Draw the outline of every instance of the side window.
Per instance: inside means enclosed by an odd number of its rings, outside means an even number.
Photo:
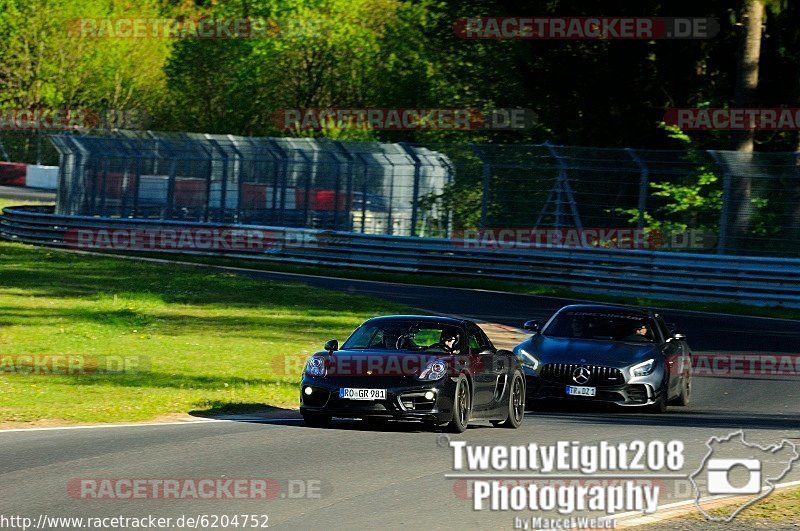
[[[485,337],[480,329],[474,326],[470,326],[468,330],[469,334],[469,347],[472,354],[476,354],[480,352],[484,347],[488,346],[485,341]]]
[[[662,337],[661,341],[666,340],[671,335],[668,327],[660,315],[656,317],[656,322]]]
[[[482,329],[479,329],[481,334],[481,336],[483,339],[483,345],[489,348],[494,349],[494,346],[485,333]]]
[[[383,344],[384,337],[383,336],[383,329],[379,330],[375,333],[367,346],[369,347],[382,346]]]

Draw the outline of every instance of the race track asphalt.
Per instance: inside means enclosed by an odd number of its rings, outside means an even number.
[[[531,517],[532,512],[473,510],[467,480],[444,478],[453,471],[453,451],[447,447],[448,437],[474,444],[554,444],[559,441],[620,442],[680,439],[685,445],[685,475],[697,469],[706,453],[707,439],[743,429],[749,442],[768,444],[784,438],[800,441],[800,387],[796,376],[762,377],[757,375],[745,378],[695,378],[692,404],[686,408],[673,407],[664,415],[591,409],[550,409],[528,413],[519,430],[494,429],[487,423],[476,423],[464,434],[451,436],[429,432],[412,423],[394,423],[382,429],[369,428],[360,421],[337,421],[328,429],[307,428],[294,410],[279,410],[203,423],[0,432],[0,515],[51,516],[154,516],[268,514],[270,527],[290,529],[331,528],[447,529],[466,528],[511,528],[515,517]],[[326,278],[305,278],[277,273],[243,273],[257,278],[304,281],[310,285],[381,297],[435,313],[455,314],[515,326],[528,319],[545,319],[569,300],[450,288],[434,288]],[[86,478],[137,478],[164,479],[267,477],[281,487],[270,500],[175,500],[153,499],[123,500],[89,500],[70,497],[69,482]],[[800,353],[800,322],[665,310],[666,321],[675,323],[696,352],[733,351],[755,354]],[[662,503],[692,498],[687,480],[654,479],[663,486]],[[786,477],[782,481],[800,480],[800,465]],[[314,495],[296,497],[302,486]]]

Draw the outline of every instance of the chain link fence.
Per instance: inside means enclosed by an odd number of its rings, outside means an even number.
[[[665,249],[747,255],[800,256],[800,153],[745,153],[707,150],[678,151],[596,148],[551,145],[399,144],[336,141],[325,139],[249,138],[232,136],[121,131],[107,136],[54,135],[50,138],[60,157],[60,181],[56,213],[133,218],[174,219],[330,229],[369,234],[459,238],[468,233],[473,237],[519,238],[519,234],[543,231],[547,242],[563,242],[564,234],[607,233],[633,229]]]

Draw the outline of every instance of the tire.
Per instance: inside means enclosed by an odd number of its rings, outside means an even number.
[[[524,417],[525,405],[525,389],[523,376],[519,371],[515,371],[511,379],[511,384],[509,388],[509,395],[507,407],[507,418],[503,421],[491,421],[495,427],[499,427],[515,429],[520,426]]]
[[[317,413],[307,413],[302,414],[305,424],[310,427],[317,428],[327,428],[330,424],[332,417],[328,415]]]
[[[682,380],[681,385],[681,389],[680,394],[676,398],[669,402],[672,405],[683,407],[688,406],[690,401],[691,391],[691,377],[685,376]]]
[[[668,380],[662,387],[660,397],[657,402],[647,407],[647,412],[658,414],[665,413],[667,409],[668,384]]]
[[[469,384],[465,376],[462,373],[457,380],[453,403],[453,418],[448,425],[448,431],[455,433],[462,433],[466,430],[469,420],[471,400]]]

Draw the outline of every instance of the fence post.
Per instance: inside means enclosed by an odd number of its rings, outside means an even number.
[[[649,182],[649,168],[634,149],[629,148],[625,148],[625,150],[636,163],[640,170],[639,194],[638,201],[638,212],[637,229],[641,231],[644,226],[644,215],[646,208],[647,189]]]
[[[354,155],[343,145],[341,141],[332,140],[331,144],[338,148],[338,154],[346,159],[346,171],[347,177],[344,209],[346,218],[345,223],[348,231],[355,232],[355,225],[353,221],[353,206],[354,200],[355,164]],[[338,158],[335,158],[339,167],[337,170],[337,181],[338,176],[341,172],[341,164]],[[338,210],[338,191],[337,189],[336,202],[336,207]],[[363,234],[363,222],[361,231]]]
[[[559,165],[559,174],[555,184],[548,198],[548,202],[552,196],[555,204],[555,229],[561,229],[561,205],[563,202],[561,195],[564,194],[569,205],[574,224],[578,229],[582,229],[582,225],[570,184],[567,173],[568,167],[564,161],[564,157],[557,152],[554,145],[547,140],[542,144],[556,160]],[[545,214],[548,203],[546,202],[537,219],[536,226],[538,227]]]
[[[482,163],[483,173],[483,188],[480,224],[479,229],[485,229],[488,215],[488,204],[490,199],[491,189],[491,163],[485,158],[485,154],[474,143],[469,143],[468,146],[475,154]]]
[[[355,153],[362,166],[362,191],[361,189],[362,196],[361,219],[361,234],[365,233],[367,201],[367,195],[368,191],[367,182],[368,170],[369,164],[362,153]]]
[[[729,167],[722,159],[716,150],[707,150],[708,153],[723,172],[723,185],[722,202],[719,226],[719,240],[717,250],[717,254],[726,254],[728,239],[729,209],[731,182],[731,173]]]
[[[234,217],[234,223],[241,223],[242,211],[242,204],[244,192],[243,172],[242,168],[246,159],[245,155],[242,152],[236,145],[236,138],[232,135],[227,135],[230,142],[230,147],[234,153],[232,173],[232,180],[235,180],[237,187],[237,196],[236,213]],[[248,154],[252,156],[252,152]]]
[[[42,140],[41,120],[37,119],[36,140],[36,166],[41,165]]]
[[[447,185],[451,185],[453,182],[455,173],[455,169],[452,163],[447,156],[442,156],[440,155],[439,159],[445,167],[447,172]],[[447,216],[446,223],[446,229],[445,227],[446,237],[448,238],[452,237],[452,224],[453,222],[452,209],[447,209],[446,216]]]
[[[108,175],[109,171],[110,161],[108,157],[103,159],[102,189],[101,191],[100,206],[99,210],[102,217],[107,217],[108,214],[106,210],[106,201],[108,190]]]
[[[416,236],[416,230],[418,214],[418,207],[419,185],[421,168],[422,162],[411,146],[404,142],[397,143],[408,155],[414,163],[414,178],[413,185],[412,208],[410,236]]]

